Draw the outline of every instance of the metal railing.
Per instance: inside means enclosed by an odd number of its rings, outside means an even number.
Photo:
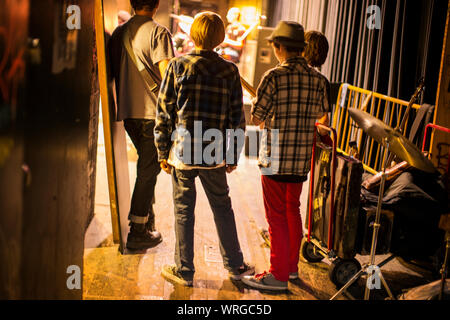
[[[450,129],[445,127],[433,124],[428,124],[425,128],[425,129],[422,146],[422,152],[425,153],[426,145],[427,140],[429,131],[433,131],[436,130],[450,134]],[[450,171],[450,152],[447,156],[447,158],[446,167],[443,167],[439,166],[439,164],[441,164],[440,158],[438,155],[438,168],[444,171],[444,173],[448,175]],[[429,144],[427,154],[428,152],[428,156],[430,159],[431,149],[431,144],[430,146]]]
[[[388,125],[394,128],[401,122],[402,118],[406,111],[409,102],[384,95],[347,84],[342,84],[340,88],[335,108],[332,115],[332,127],[336,130],[338,138],[337,145],[337,151],[346,155],[350,155],[350,143],[355,142],[365,170],[373,174],[377,173],[381,170],[382,160],[385,156],[386,149],[383,152],[381,146],[372,138],[363,132],[350,117],[348,112],[348,108],[352,108],[363,109],[363,102],[368,95],[372,93],[372,98],[365,111],[375,117],[381,120]],[[407,133],[412,122],[420,106],[415,103],[412,107],[409,119],[407,119],[405,127]]]

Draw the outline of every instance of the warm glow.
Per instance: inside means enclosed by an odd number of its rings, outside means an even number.
[[[241,9],[241,23],[245,25],[251,25],[255,23],[259,22],[259,16],[260,14],[259,9],[253,6],[246,6],[239,9]]]
[[[110,34],[114,31],[118,24],[118,18],[116,14],[114,17],[110,17],[109,15],[105,15],[104,19],[105,27],[105,31]]]

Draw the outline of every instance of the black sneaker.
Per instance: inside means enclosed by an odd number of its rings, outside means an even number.
[[[167,280],[173,283],[178,284],[185,286],[193,286],[193,279],[194,278],[185,276],[178,272],[177,267],[174,265],[164,265],[162,269],[161,275]]]
[[[299,279],[299,273],[297,272],[293,272],[289,273],[289,278],[290,280],[294,280]]]
[[[236,270],[229,271],[229,278],[233,280],[241,280],[244,276],[251,275],[255,274],[255,267],[253,266],[251,266],[246,263],[245,263],[238,269],[234,269]]]
[[[127,243],[126,248],[132,250],[142,250],[152,248],[156,246],[162,242],[162,237],[160,233],[156,231],[149,232],[144,224],[136,224],[132,223],[130,231],[127,238]]]

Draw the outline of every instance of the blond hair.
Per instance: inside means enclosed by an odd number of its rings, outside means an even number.
[[[190,35],[196,46],[208,50],[212,50],[224,41],[225,35],[225,29],[223,21],[219,15],[215,13],[211,12],[201,12],[195,16],[194,22],[192,24],[190,31]]]

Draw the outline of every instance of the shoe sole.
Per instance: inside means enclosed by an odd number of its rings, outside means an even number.
[[[297,275],[293,276],[289,275],[289,280],[294,280],[299,279],[299,276]]]
[[[239,275],[229,274],[229,278],[232,280],[242,280],[243,277],[246,276],[254,275],[255,273],[255,269],[251,269]]]
[[[161,273],[161,276],[170,282],[181,285],[191,287],[193,286],[193,281],[184,280],[178,277],[177,277],[171,273],[169,273],[163,270]]]
[[[264,284],[260,284],[252,281],[252,280],[246,278],[242,278],[242,282],[247,285],[251,287],[263,290],[281,291],[285,291],[288,290],[288,287],[281,287],[268,285]]]
[[[155,247],[161,243],[163,241],[162,238],[157,242],[144,244],[141,242],[127,242],[126,247],[131,250],[140,250],[149,249]]]

